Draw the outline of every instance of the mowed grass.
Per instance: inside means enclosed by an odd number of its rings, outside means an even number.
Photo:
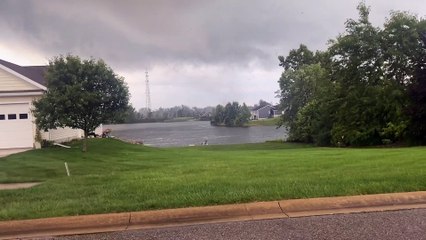
[[[280,118],[278,117],[274,118],[272,118],[256,120],[249,121],[246,125],[249,126],[277,126],[277,124]]]
[[[89,152],[81,153],[78,143],[73,144],[73,149],[51,148],[31,151],[14,155],[0,159],[0,183],[41,181],[45,183],[30,189],[10,190],[0,191],[0,220],[39,218],[46,217],[171,208],[301,198],[426,190],[426,147],[349,149],[337,148],[319,148],[306,145],[283,143],[271,143],[162,149],[130,144],[111,139],[94,139],[89,142]],[[63,162],[68,162],[72,176],[67,178]]]

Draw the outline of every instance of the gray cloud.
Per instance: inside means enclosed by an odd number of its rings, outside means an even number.
[[[18,42],[42,53],[44,59],[60,54],[72,53],[87,57],[91,56],[103,59],[120,72],[134,76],[139,79],[129,79],[129,85],[134,88],[134,95],[143,91],[140,81],[146,68],[159,70],[157,77],[164,76],[152,84],[165,88],[167,93],[177,99],[182,99],[182,103],[193,105],[188,94],[205,92],[207,88],[211,91],[210,104],[223,100],[232,92],[241,99],[250,99],[254,103],[260,98],[268,98],[273,100],[273,91],[278,88],[279,69],[277,65],[277,55],[283,55],[303,42],[313,49],[324,49],[328,39],[333,38],[344,31],[344,23],[347,18],[357,18],[357,0],[340,1],[336,0],[313,1],[309,0],[290,1],[280,0],[250,0],[246,1],[230,0],[201,1],[195,0],[125,0],[121,1],[109,0],[79,0],[75,1],[59,0],[29,0],[25,1],[3,0],[0,3],[0,27],[3,32],[0,36],[0,43],[5,44]],[[372,6],[372,21],[378,25],[382,24],[391,9],[408,10],[423,16],[426,11],[423,1],[417,0],[394,1],[380,0],[371,0],[366,3]],[[245,83],[255,84],[256,79],[248,81],[251,72],[255,76],[271,79],[258,81],[265,81],[257,94],[253,93]],[[157,99],[164,105],[173,105],[172,101]],[[220,69],[224,74],[216,73],[210,69]],[[230,92],[222,90],[234,86]],[[172,74],[163,74],[167,68]],[[172,87],[178,81],[180,86]],[[191,71],[182,70],[187,68]]]
[[[326,39],[333,36],[334,31],[327,31],[327,27],[334,19],[328,17],[338,5],[325,4],[313,7],[311,1],[152,1],[61,1],[40,0],[36,1],[1,1],[0,12],[8,27],[15,29],[18,37],[30,39],[35,46],[53,55],[60,53],[69,52],[86,55],[100,56],[118,64],[125,62],[122,67],[149,63],[154,64],[172,61],[197,63],[222,64],[244,64],[253,58],[270,61],[275,58],[277,53],[289,45],[296,46],[301,40],[310,41],[317,47],[319,39],[323,40],[319,45],[323,45]]]

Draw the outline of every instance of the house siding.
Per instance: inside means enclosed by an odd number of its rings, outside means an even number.
[[[75,139],[80,139],[84,137],[84,131],[80,129],[74,129],[67,127],[63,128],[51,129],[47,131],[42,133],[42,138],[45,140],[51,141],[59,143],[68,142]],[[103,126],[102,124],[97,128],[96,128],[94,132],[99,136],[101,136],[103,131]]]
[[[258,118],[261,119],[268,118],[270,116],[270,112],[271,108],[270,106],[266,106],[258,110]]]
[[[278,117],[282,115],[282,112],[278,110],[273,110],[274,112],[274,117],[273,115],[274,119],[276,117]]]
[[[265,106],[255,110],[251,110],[251,120],[266,119],[264,118],[275,117],[273,118],[278,117],[282,115],[282,113],[281,111],[276,109],[277,108],[270,105],[267,105]]]
[[[12,96],[8,97],[0,97],[0,104],[18,103],[30,103],[39,96]]]
[[[31,111],[34,108],[32,104],[33,101],[41,97],[44,92],[43,89],[24,80],[5,70],[3,65],[0,65],[0,104],[28,104],[28,116],[31,121],[33,145],[35,147],[36,145],[35,138],[37,130],[34,117]],[[80,138],[84,135],[82,130],[76,129],[72,129],[67,127],[65,128],[52,129],[46,132],[42,132],[42,138],[46,140],[57,142],[66,142],[71,140]],[[99,127],[96,131],[97,135],[102,133],[102,127]],[[18,141],[19,141],[19,138],[14,138]]]
[[[0,69],[0,91],[15,91],[36,90],[40,90],[39,88],[25,81],[24,81],[16,76],[2,69]]]

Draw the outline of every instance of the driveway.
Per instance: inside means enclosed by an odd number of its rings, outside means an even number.
[[[9,190],[14,189],[29,188],[37,185],[41,183],[35,182],[32,183],[16,183],[0,184],[0,190]],[[31,148],[18,148],[16,149],[0,149],[0,162],[2,157],[5,157],[9,155],[26,151],[31,150]]]
[[[40,182],[33,182],[29,183],[14,183],[0,184],[0,190],[10,190],[19,189],[30,188],[35,186],[41,184]]]
[[[30,148],[17,148],[13,149],[0,149],[0,158],[13,154],[22,152],[27,151],[32,149]]]

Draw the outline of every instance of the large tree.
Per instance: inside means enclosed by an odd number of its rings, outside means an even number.
[[[380,143],[380,132],[386,125],[387,119],[383,119],[380,115],[386,115],[386,110],[381,101],[379,101],[385,81],[383,77],[383,60],[381,46],[381,33],[380,29],[373,26],[369,20],[369,15],[370,9],[363,3],[358,5],[359,19],[349,19],[346,23],[346,32],[337,37],[332,43],[329,49],[332,60],[332,69],[333,77],[336,82],[336,87],[338,107],[335,110],[335,116],[332,131],[332,140],[333,144],[356,145],[370,145]]]
[[[413,15],[403,12],[392,12],[390,16],[386,21],[383,29],[373,27],[369,20],[369,8],[362,3],[358,5],[359,15],[359,20],[349,19],[346,24],[346,32],[337,38],[329,49],[333,61],[332,70],[333,77],[338,85],[338,98],[339,106],[337,110],[332,133],[335,145],[340,142],[347,145],[368,145],[379,144],[383,142],[397,142],[403,140],[406,131],[408,118],[403,112],[408,102],[406,87],[412,82],[416,61],[423,52],[418,32],[419,20]]]
[[[425,142],[424,106],[426,49],[421,39],[426,29],[426,21],[406,12],[392,12],[382,28],[373,26],[369,20],[369,8],[362,2],[358,5],[359,19],[347,19],[345,31],[335,39],[329,41],[329,47],[326,51],[313,53],[304,45],[290,51],[287,57],[279,57],[279,64],[285,69],[279,81],[280,89],[281,107],[284,111],[280,124],[289,128],[289,140],[311,142],[322,145],[370,145],[402,141],[407,139],[407,133],[412,141]]]
[[[408,90],[408,94],[410,101],[406,111],[410,118],[408,129],[409,140],[413,143],[418,144],[426,144],[426,54],[422,54],[417,61],[415,68],[413,83],[409,86]],[[426,51],[426,29],[425,32],[420,33],[423,41],[423,47]],[[426,21],[422,24],[426,26]]]
[[[78,56],[68,55],[55,57],[49,61],[49,65],[45,77],[47,81],[47,92],[38,100],[33,103],[35,107],[34,112],[38,128],[46,130],[61,127],[69,127],[75,129],[82,129],[84,132],[83,152],[87,150],[87,136],[92,132],[102,123],[118,121],[125,116],[124,112],[129,108],[129,95],[128,88],[123,78],[118,76],[114,72],[104,61],[94,59],[82,60]]]

